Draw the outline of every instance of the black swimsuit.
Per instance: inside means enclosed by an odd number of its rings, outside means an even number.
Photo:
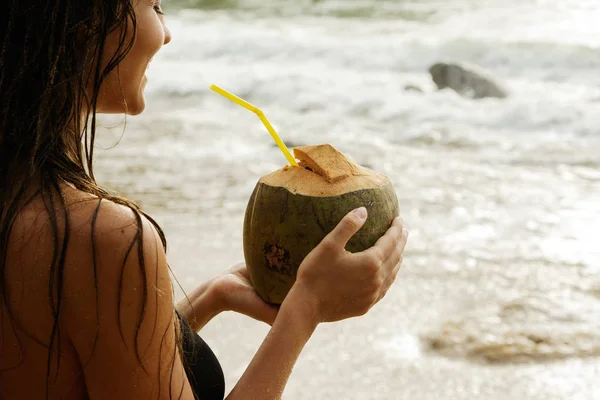
[[[215,355],[207,344],[203,341],[199,335],[194,332],[185,319],[178,314],[181,324],[183,359],[185,363],[187,376],[197,400],[224,400],[225,386],[224,376],[220,364]]]

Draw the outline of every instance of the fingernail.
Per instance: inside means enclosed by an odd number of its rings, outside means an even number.
[[[352,211],[352,213],[356,215],[362,220],[366,218],[367,216],[367,211],[365,207],[361,207]]]

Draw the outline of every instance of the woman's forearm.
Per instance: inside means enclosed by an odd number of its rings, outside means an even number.
[[[283,304],[269,333],[248,367],[232,391],[228,396],[226,400],[276,400],[280,399],[293,368],[303,348],[316,329],[317,325],[316,319],[312,313],[312,309],[309,305],[290,302]]]
[[[199,332],[209,321],[221,312],[224,311],[221,299],[216,291],[212,280],[208,280],[195,289],[178,303],[176,307],[178,311],[181,315],[188,323],[195,332]]]
[[[279,400],[299,355],[318,325],[315,310],[315,305],[303,300],[311,297],[299,292],[302,290],[295,287],[289,292],[285,302],[281,305],[271,329],[248,367],[226,400]],[[215,281],[211,280],[204,283],[179,302],[177,308],[182,317],[187,321],[194,330],[198,331],[216,315],[226,309],[220,287]]]

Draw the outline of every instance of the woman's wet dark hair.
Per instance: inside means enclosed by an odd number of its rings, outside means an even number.
[[[103,198],[129,207],[136,215],[138,230],[129,250],[142,254],[142,217],[146,217],[156,227],[166,251],[166,240],[160,227],[131,201],[111,194],[96,184],[93,172],[93,153],[96,128],[96,114],[100,87],[110,72],[114,70],[132,48],[136,32],[136,18],[131,0],[4,0],[0,18],[0,310],[3,303],[12,317],[5,280],[8,243],[15,220],[21,210],[36,196],[43,199],[53,234],[54,257],[50,267],[49,298],[54,320],[54,325],[49,342],[47,388],[53,378],[51,372],[58,369],[60,358],[60,331],[58,323],[61,310],[63,277],[66,250],[69,243],[69,218],[60,184],[65,183],[99,198],[97,212]],[[112,33],[118,34],[118,47],[109,60],[103,59],[106,37]],[[29,192],[32,181],[37,183],[34,195]],[[139,256],[140,268],[145,269],[144,258]],[[143,310],[138,327],[143,319]]]

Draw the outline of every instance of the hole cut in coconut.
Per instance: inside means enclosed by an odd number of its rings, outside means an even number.
[[[321,145],[294,147],[293,151],[295,158],[299,160],[299,166],[300,166],[325,178],[329,183],[333,183],[353,175],[359,175],[361,172],[356,164],[347,158],[344,154],[328,144]]]

